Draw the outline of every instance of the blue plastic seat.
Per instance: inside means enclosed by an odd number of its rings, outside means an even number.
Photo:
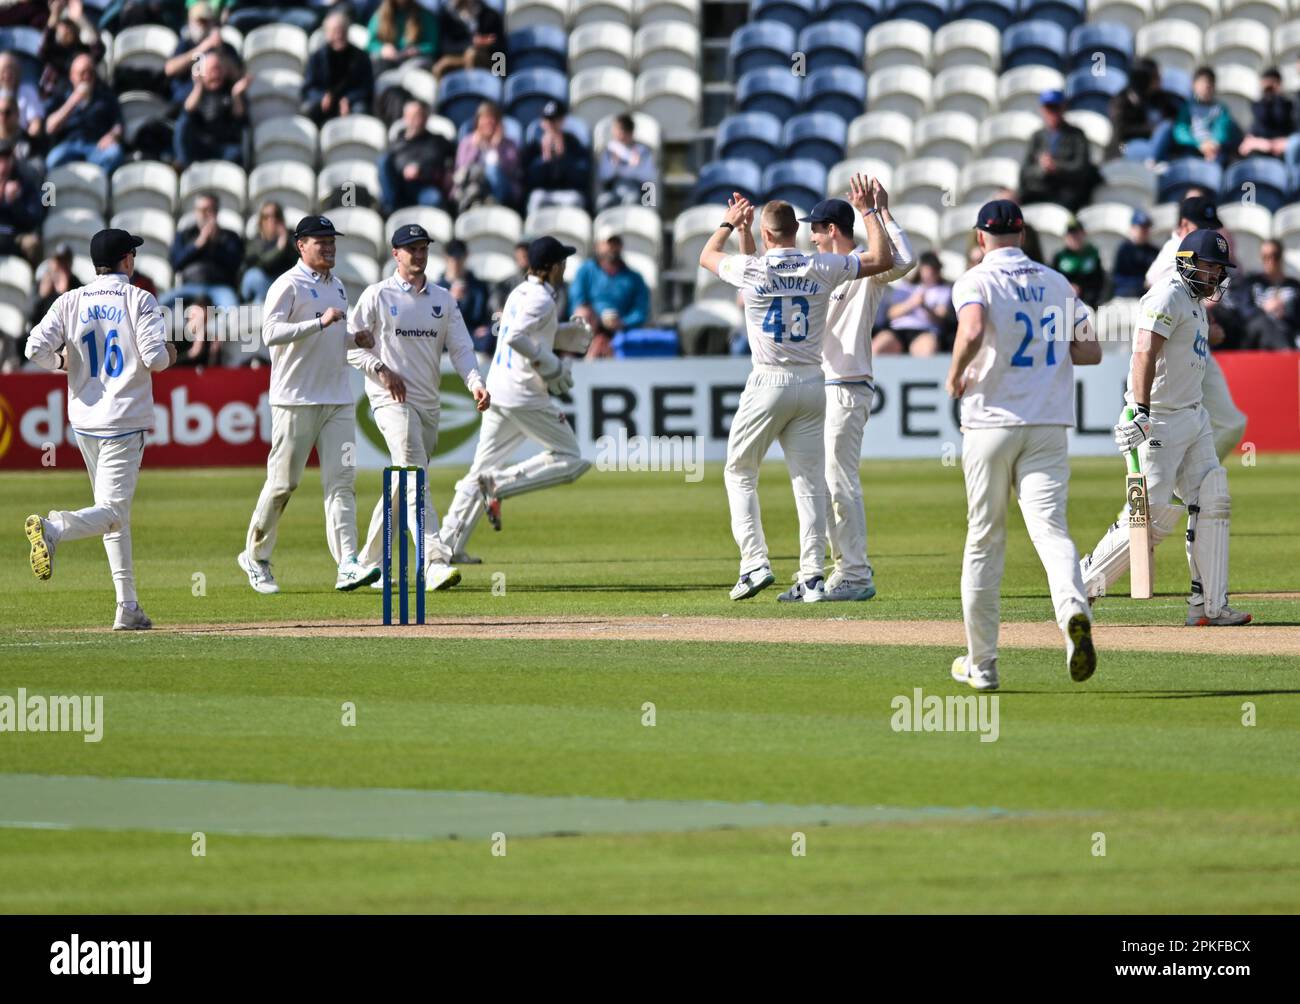
[[[925,25],[932,31],[936,30],[949,19],[949,0],[885,0],[882,19],[903,19],[916,21]]]
[[[1111,22],[1097,22],[1078,26],[1070,32],[1068,41],[1069,65],[1077,69],[1090,69],[1096,62],[1096,53],[1103,53],[1107,68],[1117,68],[1128,72],[1134,52],[1134,38],[1132,32],[1124,25]]]
[[[750,21],[777,21],[788,25],[797,32],[801,30],[812,21],[816,11],[816,0],[753,0],[750,6]]]
[[[1175,67],[1165,66],[1160,68],[1160,92],[1172,96],[1181,101],[1191,100],[1192,92],[1192,78],[1189,72]]]
[[[749,112],[729,116],[720,123],[715,138],[715,157],[725,160],[734,159],[748,160],[764,168],[782,153],[782,122],[771,114],[763,112]]]
[[[782,200],[806,211],[825,197],[828,170],[820,163],[812,159],[798,158],[779,162],[770,166],[763,172],[762,179],[763,197],[765,201]]]
[[[563,29],[552,25],[533,25],[508,33],[507,44],[511,72],[519,72],[526,69],[549,68],[563,72],[567,70],[567,34]]]
[[[789,72],[796,47],[797,31],[782,22],[767,21],[746,24],[732,35],[729,45],[732,77],[737,79],[745,74],[759,69],[776,68]]]
[[[501,78],[484,69],[469,69],[451,73],[445,76],[440,83],[438,98],[438,111],[459,127],[468,119],[472,118],[479,104],[484,101],[501,102],[503,86]]]
[[[1292,187],[1292,181],[1284,164],[1276,158],[1264,156],[1253,156],[1231,164],[1224,174],[1219,192],[1221,202],[1240,201],[1249,190],[1244,186],[1253,185],[1253,197],[1255,202],[1274,213],[1288,202],[1288,195]]]
[[[842,21],[822,21],[806,28],[799,36],[797,46],[807,57],[806,69],[810,73],[823,69],[842,68],[861,70],[864,62],[865,35],[855,23]]]
[[[844,159],[847,140],[847,122],[837,115],[824,112],[806,112],[787,121],[782,129],[781,138],[785,158],[805,158],[818,161],[828,170]]]
[[[951,20],[963,19],[982,20],[1003,31],[1015,20],[1017,11],[1017,0],[955,0],[951,9]]]
[[[803,110],[810,112],[825,112],[838,116],[847,123],[865,112],[867,93],[867,75],[860,70],[843,68],[832,68],[813,72],[805,79],[802,97]]]
[[[1197,156],[1183,158],[1172,161],[1165,172],[1158,179],[1158,202],[1180,202],[1190,187],[1196,186],[1204,188],[1211,192],[1220,191],[1224,173],[1217,163],[1205,160]]]
[[[1082,109],[1096,112],[1107,115],[1111,98],[1123,91],[1127,83],[1127,74],[1119,68],[1109,66],[1105,74],[1095,75],[1089,66],[1074,70],[1067,78],[1065,92],[1070,109]]]
[[[543,108],[548,101],[568,102],[568,79],[566,74],[552,68],[536,68],[512,73],[505,79],[504,92],[504,101],[507,113],[522,122],[531,122],[540,117]]]
[[[1043,20],[1056,24],[1069,32],[1086,21],[1086,0],[1022,0],[1018,12],[1019,18],[1024,21]]]
[[[1022,21],[1011,26],[1002,34],[1002,66],[1003,70],[1029,65],[1044,65],[1063,71],[1069,32],[1061,26],[1049,21]]]
[[[783,121],[791,117],[799,111],[801,96],[800,78],[791,73],[789,68],[783,69],[770,68],[752,71],[739,78],[736,91],[737,109],[742,112],[761,111],[771,114]]]
[[[732,159],[712,161],[702,166],[697,177],[695,204],[714,203],[727,203],[735,192],[739,192],[752,202],[757,203],[763,190],[763,172],[757,165],[743,160]]]
[[[817,13],[817,21],[848,21],[860,28],[864,34],[881,21],[882,0],[822,0]]]
[[[680,350],[677,332],[672,329],[650,328],[619,330],[610,342],[615,358],[664,358],[680,356]]]

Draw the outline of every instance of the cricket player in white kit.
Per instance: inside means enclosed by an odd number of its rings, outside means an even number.
[[[392,465],[427,468],[437,441],[440,407],[441,359],[445,350],[481,412],[488,410],[490,398],[478,370],[472,341],[455,300],[447,290],[429,281],[426,272],[431,237],[421,225],[411,224],[398,228],[390,239],[398,269],[389,278],[366,287],[348,318],[349,331],[355,336],[366,332],[374,339],[375,349],[356,348],[348,352],[348,361],[366,374],[366,389],[376,424],[385,438]],[[438,517],[426,491],[424,498],[424,552],[427,561],[426,591],[445,590],[459,583],[461,574],[452,564],[452,553],[438,535]],[[358,560],[365,566],[375,566],[382,560],[384,500],[382,494],[375,507],[366,541]],[[419,527],[414,509],[414,478],[408,486],[408,528]]]
[[[742,290],[753,366],[730,427],[725,475],[733,535],[741,553],[739,580],[729,594],[734,601],[750,598],[775,581],[762,526],[757,487],[760,465],[773,441],[780,442],[791,477],[800,529],[800,567],[793,587],[778,598],[787,602],[817,602],[825,597],[824,567],[827,533],[827,496],[825,462],[826,389],[822,371],[824,331],[831,292],[841,284],[887,271],[893,264],[891,249],[865,177],[852,177],[850,200],[866,220],[869,250],[858,254],[806,253],[795,247],[798,223],[789,203],[772,201],[761,210],[760,229],[766,253],[757,255],[751,228],[754,208],[736,192],[724,219],[701,252],[700,264]],[[738,231],[741,254],[729,256],[724,249],[731,231]]]
[[[326,216],[306,216],[299,221],[294,236],[301,261],[273,282],[265,298],[262,333],[271,357],[270,403],[272,416],[272,443],[267,464],[267,477],[250,521],[245,548],[236,559],[255,591],[266,594],[279,592],[270,567],[279,520],[301,477],[313,447],[318,455],[324,496],[328,547],[338,567],[335,589],[347,592],[374,581],[381,573],[379,567],[367,568],[358,563],[354,492],[356,435],[354,407],[349,384],[347,350],[374,345],[368,336],[352,336],[346,326],[347,296],[342,282],[333,273],[336,229]]]
[[[889,283],[907,274],[916,264],[908,238],[889,213],[887,193],[876,178],[870,184],[874,204],[888,237],[893,265],[889,271],[843,284],[830,295],[822,366],[827,390],[825,425],[826,475],[830,501],[828,530],[834,569],[825,582],[826,601],[864,601],[875,596],[874,572],[867,555],[867,530],[860,472],[862,440],[874,397],[871,336],[874,320]],[[811,240],[818,253],[859,254],[867,249],[854,241],[854,209],[842,199],[828,199],[818,204],[804,221],[811,223]]]
[[[1246,417],[1235,405],[1222,370],[1211,351],[1206,360],[1202,403],[1209,415],[1217,456],[1222,459],[1235,449],[1245,432]],[[1145,281],[1148,292],[1176,274],[1176,255],[1185,236],[1198,229],[1222,230],[1223,225],[1218,216],[1214,199],[1204,196],[1190,196],[1180,203],[1178,223],[1170,237],[1162,247],[1146,274]]]
[[[1093,675],[1096,665],[1087,599],[1066,517],[1069,474],[1066,431],[1074,422],[1074,364],[1097,364],[1102,352],[1091,330],[1088,315],[1063,275],[1026,257],[1021,247],[1025,223],[1017,203],[996,199],[980,208],[976,228],[983,259],[953,285],[953,301],[959,322],[947,384],[950,396],[961,399],[962,457],[968,504],[968,523],[961,586],[968,651],[952,662],[951,677],[978,690],[996,690],[999,684],[997,664],[1001,581],[1004,569],[1008,496],[1014,490],[1030,537],[1047,574],[1056,620],[1066,640],[1066,662],[1072,679],[1081,683]]]
[[[1190,626],[1236,626],[1250,623],[1252,615],[1231,609],[1228,604],[1229,529],[1231,505],[1226,472],[1218,460],[1210,418],[1202,402],[1203,377],[1209,356],[1207,301],[1220,296],[1231,264],[1228,241],[1215,230],[1192,230],[1180,243],[1174,275],[1161,281],[1142,298],[1125,401],[1135,412],[1134,419],[1121,419],[1114,431],[1121,454],[1136,449],[1147,484],[1151,540],[1153,547],[1176,528],[1183,508],[1170,503],[1174,490],[1185,503],[1188,511],[1187,555],[1192,581],[1186,624]],[[1125,520],[1115,522],[1082,565],[1089,594],[1096,597],[1128,569],[1129,534]]]
[[[580,321],[558,322],[556,293],[563,281],[565,260],[577,250],[549,236],[535,239],[528,248],[529,264],[527,279],[512,290],[502,308],[496,352],[486,382],[492,405],[484,414],[475,456],[467,475],[461,479],[439,535],[452,556],[461,555],[479,519],[486,513],[495,530],[501,530],[501,499],[577,480],[591,465],[581,457],[575,432],[550,395],[564,395],[573,385],[569,360],[556,356],[557,338],[579,337],[579,342],[591,340],[588,327]],[[540,444],[544,451],[513,466],[501,467],[526,439]]]
[[[24,521],[32,571],[42,581],[52,577],[54,551],[60,544],[93,536],[102,536],[115,588],[117,604],[113,630],[147,630],[153,624],[138,604],[132,558],[130,512],[147,434],[155,426],[151,375],[176,362],[176,347],[169,341],[158,302],[153,295],[132,285],[136,251],[143,240],[124,231],[112,228],[95,233],[91,241],[91,255],[97,277],[89,284],[61,295],[29,336],[24,353],[44,370],[66,369],[68,376],[68,415],[92,483],[94,505],[74,511],[50,511],[45,519],[33,514]]]

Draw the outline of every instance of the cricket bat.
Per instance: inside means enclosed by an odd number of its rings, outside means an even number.
[[[1151,599],[1153,594],[1153,553],[1150,532],[1148,494],[1146,476],[1141,474],[1137,450],[1132,450],[1127,453],[1128,471],[1126,478],[1126,494],[1128,501],[1129,519],[1130,597],[1136,599]],[[1131,420],[1134,416],[1134,410],[1128,407],[1125,411],[1125,417]]]

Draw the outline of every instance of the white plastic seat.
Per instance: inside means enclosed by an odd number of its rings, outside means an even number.
[[[1089,142],[1092,158],[1096,164],[1105,160],[1105,151],[1110,143],[1113,132],[1113,125],[1108,117],[1100,113],[1085,109],[1076,109],[1065,112],[1066,120],[1083,131]]]
[[[873,75],[879,71],[897,67],[909,67],[925,68],[929,66],[932,47],[932,33],[929,28],[918,22],[907,20],[886,20],[872,27],[866,34],[866,63]]]
[[[1152,221],[1152,232],[1161,239],[1172,232],[1179,220],[1180,206],[1179,202],[1165,202],[1154,205],[1149,211]]]
[[[566,27],[568,0],[507,0],[505,11],[505,21],[511,31],[534,26],[550,26],[562,29]]]
[[[929,114],[917,120],[913,133],[913,158],[938,158],[948,160],[956,164],[963,164],[975,156],[978,142],[978,119],[964,112],[942,111]]]
[[[1135,55],[1151,57],[1163,67],[1173,67],[1189,74],[1201,63],[1203,42],[1202,29],[1190,21],[1166,19],[1147,24],[1138,31],[1135,41]]]
[[[174,275],[172,267],[168,258],[160,255],[137,253],[135,264],[135,273],[149,278],[160,291],[171,288],[174,284]]]
[[[1270,30],[1276,29],[1288,16],[1287,0],[1223,0],[1222,14],[1226,18],[1243,20],[1259,24]]]
[[[728,208],[723,204],[705,204],[690,207],[679,213],[673,223],[673,264],[675,269],[686,270],[698,268],[699,256],[711,235],[716,231],[718,223]]]
[[[722,329],[730,332],[742,327],[744,323],[743,311],[734,301],[730,302],[714,296],[701,302],[691,303],[682,310],[678,317],[677,325],[681,341],[688,346],[696,343],[703,332],[713,329]]]
[[[1112,268],[1116,250],[1121,242],[1127,238],[1134,211],[1132,206],[1119,203],[1094,203],[1081,209],[1076,215],[1087,232],[1089,239],[1098,249],[1101,255],[1103,267],[1108,270]]]
[[[467,256],[466,263],[476,276],[491,285],[503,282],[517,275],[518,268],[512,255],[496,251],[485,251],[483,252],[472,252]],[[575,262],[576,256],[569,258],[568,262]],[[566,273],[566,281],[572,280]]]
[[[221,207],[218,211],[217,222],[220,229],[228,230],[240,236],[244,233],[244,219],[239,212],[228,207]],[[196,213],[192,209],[183,213],[176,222],[175,231],[179,234],[196,226]],[[296,219],[288,220],[292,231],[292,224],[296,224]]]
[[[108,205],[108,179],[103,169],[89,162],[71,162],[49,170],[45,180],[54,186],[56,204],[59,209],[86,208],[103,215]]]
[[[295,161],[278,161],[261,164],[255,168],[248,180],[248,204],[251,209],[256,209],[266,202],[271,201],[305,210],[317,204],[317,182],[315,170],[305,164]]]
[[[969,248],[974,224],[978,217],[978,212],[984,201],[968,201],[946,210],[940,218],[939,229],[939,241],[943,250],[965,256]]]
[[[1300,246],[1300,203],[1294,203],[1283,207],[1273,214],[1272,223],[1272,237],[1290,246]]]
[[[633,10],[635,23],[642,26],[650,24],[665,23],[687,24],[695,28],[702,23],[701,0],[633,0]]]
[[[849,158],[874,158],[896,166],[911,154],[913,142],[913,120],[901,112],[873,110],[857,117],[849,124],[846,153]]]
[[[695,70],[674,67],[647,70],[635,79],[634,101],[637,108],[663,124],[663,136],[668,142],[685,141],[691,138],[699,127],[702,87],[700,76]]]
[[[1219,0],[1154,0],[1154,16],[1152,20],[1161,20],[1173,18],[1184,20],[1194,24],[1202,31],[1207,30],[1212,24],[1221,19]]]
[[[645,144],[653,153],[657,160],[662,148],[662,140],[660,127],[658,121],[642,111],[631,112],[633,120],[633,132],[634,140]],[[598,157],[604,150],[610,139],[615,116],[611,114],[601,119],[595,126],[593,132],[593,154]]]
[[[278,68],[268,70],[255,76],[246,93],[249,107],[249,117],[254,127],[272,119],[293,117],[298,114],[303,81],[303,75],[287,69]]]
[[[867,105],[872,111],[895,111],[913,120],[920,118],[930,107],[933,82],[929,71],[913,65],[897,65],[890,68],[878,70],[872,73],[869,79]]]
[[[340,233],[335,243],[341,253],[355,251],[368,254],[377,261],[390,245],[385,233],[384,219],[371,208],[356,206],[329,209],[329,217]]]
[[[216,195],[222,207],[231,208],[242,215],[246,205],[247,191],[247,177],[243,168],[236,164],[225,161],[214,160],[195,162],[180,176],[179,193],[180,204],[183,209],[192,209],[195,200],[202,192]]]
[[[337,161],[325,166],[317,177],[316,189],[318,204],[322,207],[326,206],[336,192],[341,193],[345,200],[350,197],[356,198],[359,189],[363,189],[375,199],[379,199],[381,193],[377,166],[374,161],[355,160],[351,161]]]
[[[319,146],[319,130],[315,123],[305,116],[296,116],[267,120],[254,127],[253,134],[254,163],[261,164],[284,160],[296,160],[313,167],[317,162],[317,153]]]
[[[568,15],[568,26],[571,31],[586,25],[596,23],[613,23],[629,27],[633,24],[632,0],[569,0]]]
[[[1001,65],[1001,36],[997,28],[985,21],[972,19],[962,19],[944,24],[934,33],[932,45],[933,67],[936,73],[956,67],[974,68],[979,67],[996,71]]]
[[[1118,202],[1139,208],[1148,209],[1156,198],[1156,181],[1153,175],[1143,164],[1123,159],[1104,162],[1099,168],[1104,182],[1092,193],[1095,202]]]
[[[1203,56],[1217,69],[1225,64],[1236,64],[1254,68],[1257,72],[1270,62],[1272,55],[1271,29],[1264,24],[1239,17],[1214,24],[1203,34]]]
[[[697,266],[694,300],[695,304],[710,304],[715,301],[735,303],[738,290],[709,270]]]
[[[162,97],[150,91],[140,90],[130,90],[121,94],[118,99],[119,108],[122,117],[124,137],[128,142],[133,142],[140,127],[148,121],[168,118],[169,105]]]
[[[380,279],[380,267],[375,257],[356,251],[337,254],[333,272],[343,282],[349,303],[355,303],[365,288]]]
[[[383,122],[378,118],[368,115],[352,114],[328,120],[320,130],[320,150],[322,163],[328,164],[335,161],[376,159],[385,151],[387,144],[387,131]]]
[[[1245,203],[1238,200],[1225,203],[1219,207],[1219,216],[1230,236],[1234,260],[1238,265],[1238,275],[1255,269],[1260,259],[1260,251],[1263,243],[1272,238],[1274,230],[1273,215],[1267,208],[1257,203]]]
[[[1091,22],[1106,21],[1123,25],[1135,34],[1144,25],[1154,19],[1153,0],[1088,0],[1087,9],[1087,20]]]
[[[981,156],[985,158],[1010,158],[1018,162],[1022,161],[1032,137],[1042,126],[1041,116],[1030,111],[1004,111],[980,121],[979,136]]]
[[[890,210],[897,222],[907,233],[914,252],[918,256],[926,251],[936,249],[939,244],[939,217],[935,209],[927,205],[912,203],[895,204],[891,198]]]
[[[616,206],[605,210],[596,217],[592,224],[592,233],[596,242],[612,234],[621,235],[626,250],[645,255],[658,262],[662,249],[662,220],[655,210],[642,206]]]
[[[411,206],[396,210],[385,220],[384,231],[390,240],[398,228],[410,224],[417,224],[423,227],[437,244],[444,247],[453,237],[453,224],[451,216],[444,209],[424,206]]]
[[[655,69],[676,67],[698,71],[700,64],[700,34],[696,25],[673,21],[666,21],[642,25],[636,32],[633,39],[632,59],[639,72]]]
[[[578,207],[547,206],[536,210],[527,217],[523,226],[524,239],[550,235],[564,243],[577,248],[578,254],[585,256],[590,254],[593,242],[593,224],[588,212]]]
[[[1019,187],[1020,161],[1003,157],[984,157],[965,164],[960,172],[957,193],[962,202],[980,205],[991,200],[998,191],[1009,188],[1014,190]]]
[[[115,71],[125,68],[160,71],[177,47],[179,39],[177,33],[162,25],[150,24],[130,27],[120,30],[113,40],[113,66]]]
[[[142,238],[144,242],[141,246],[139,254],[169,258],[171,245],[176,231],[175,223],[171,212],[155,208],[142,207],[142,208],[123,210],[114,214],[110,221],[112,227],[125,230]]]
[[[1227,106],[1236,122],[1243,128],[1248,128],[1253,118],[1252,104],[1260,98],[1259,70],[1235,63],[1216,64],[1216,97]]]
[[[466,243],[471,254],[493,251],[511,256],[522,235],[523,225],[519,215],[512,209],[502,206],[476,206],[457,216],[454,226],[454,235]]]
[[[952,161],[939,158],[920,158],[904,162],[893,173],[894,190],[890,195],[904,202],[928,206],[936,212],[946,208],[954,201],[959,181],[959,170]]]
[[[635,93],[635,79],[629,71],[616,69],[604,68],[579,72],[570,78],[570,112],[592,127],[603,118],[629,111],[633,105]]]
[[[582,24],[571,31],[568,42],[568,69],[570,74],[589,69],[612,68],[627,68],[632,65],[633,37],[632,29],[625,24],[614,22],[595,22]]]
[[[34,286],[33,270],[26,260],[16,255],[0,256],[0,303],[15,307],[25,315]],[[24,333],[15,330],[14,334]]]
[[[274,23],[255,28],[245,37],[242,54],[247,72],[256,75],[273,70],[287,70],[300,74],[304,71],[308,56],[308,36],[303,29],[287,23]]]
[[[1025,221],[1031,225],[1038,234],[1044,258],[1047,262],[1064,244],[1063,238],[1072,215],[1068,209],[1055,203],[1035,203],[1021,207]]]
[[[990,68],[977,67],[954,67],[943,70],[933,80],[933,107],[937,112],[958,112],[974,117],[977,124],[998,110],[997,97],[998,75]]]
[[[156,208],[173,215],[178,207],[178,180],[173,167],[156,161],[139,161],[122,165],[114,173],[111,180],[111,199],[114,212],[138,208]]]
[[[857,173],[869,178],[878,178],[886,190],[892,194],[895,166],[876,158],[852,157],[835,164],[829,171],[827,177],[827,192],[831,197],[846,198],[852,176]]]
[[[1039,109],[1039,98],[1042,92],[1049,89],[1064,90],[1066,78],[1058,71],[1048,66],[1029,65],[1016,67],[1001,74],[998,83],[998,106],[1002,112],[1015,111],[1027,111],[1037,113]]]

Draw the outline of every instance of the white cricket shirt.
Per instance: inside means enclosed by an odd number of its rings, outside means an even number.
[[[857,257],[835,254],[808,254],[796,248],[774,248],[761,255],[731,255],[722,260],[718,274],[725,282],[742,289],[749,346],[754,364],[773,366],[822,365],[824,333],[829,298],[834,288],[858,277],[860,266]]]
[[[387,279],[366,287],[348,317],[348,330],[353,339],[358,332],[369,332],[375,339],[374,349],[352,348],[347,355],[348,363],[366,373],[366,393],[374,409],[396,402],[375,374],[381,362],[402,377],[406,385],[406,401],[420,409],[437,410],[443,350],[448,351],[453,365],[470,390],[483,386],[471,339],[457,305],[449,291],[432,283],[426,276],[421,291],[395,273]]]
[[[318,321],[327,308],[336,307],[346,313],[348,305],[344,286],[335,274],[328,278],[307,267],[301,260],[272,283],[265,300],[262,333],[270,354],[271,372],[269,403],[274,406],[337,405],[352,403],[348,380],[347,349],[355,346],[348,332],[346,317],[323,330]]]
[[[1137,328],[1150,330],[1166,339],[1156,363],[1149,404],[1153,412],[1165,412],[1194,407],[1202,402],[1202,385],[1209,355],[1208,320],[1204,304],[1194,299],[1176,275],[1165,279],[1143,296],[1140,302]],[[1129,404],[1133,403],[1131,368],[1126,395]]]
[[[962,428],[989,428],[1029,425],[1074,425],[1074,384],[1070,345],[1073,335],[1087,330],[1088,314],[1063,274],[1028,258],[1019,246],[994,249],[956,281],[952,290],[955,311],[975,302],[985,307],[985,321],[982,345],[966,371],[967,388],[961,400]],[[1067,325],[1071,331],[1057,331]]]
[[[889,284],[905,275],[914,267],[915,261],[908,239],[897,223],[891,221],[886,227],[894,247],[893,267],[890,271],[848,282],[836,288],[830,295],[826,318],[826,332],[823,348],[823,371],[828,383],[863,380],[870,382],[873,378],[871,338],[873,325],[881,301]],[[866,247],[858,246],[853,254],[865,253]]]
[[[156,297],[130,284],[124,272],[98,276],[89,284],[62,294],[29,336],[24,354],[43,369],[57,369],[57,351],[64,348],[68,374],[68,419],[77,433],[106,438],[154,429],[154,415],[151,373],[167,367],[167,333]]]
[[[540,347],[553,351],[557,325],[557,306],[555,290],[535,276],[530,276],[511,291],[504,303],[499,323],[497,350],[487,376],[487,388],[494,404],[510,407],[550,408],[551,402],[546,383],[529,360],[509,345],[510,336],[516,333],[530,338]]]

